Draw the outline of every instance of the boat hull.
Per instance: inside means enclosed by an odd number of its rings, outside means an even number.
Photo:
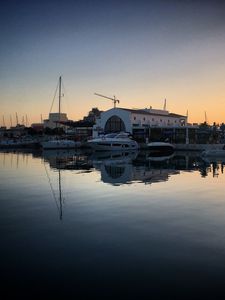
[[[120,141],[112,142],[101,141],[97,142],[91,142],[91,140],[88,144],[93,150],[98,151],[124,151],[135,150],[139,148],[137,143],[135,141],[127,142],[118,142]]]
[[[114,133],[108,134],[98,138],[90,140],[87,143],[93,150],[98,151],[124,151],[135,150],[139,148],[139,146],[137,142],[129,137],[129,133],[121,132],[119,133]]]
[[[154,143],[149,143],[147,146],[148,152],[149,150],[149,155],[154,156],[161,156],[170,155],[174,153],[174,146],[171,144],[167,143],[153,142]]]
[[[57,141],[54,140],[52,141],[43,142],[42,144],[42,148],[45,150],[62,149],[74,149],[80,146],[80,143],[79,143],[72,141],[64,140],[66,141],[61,140]]]
[[[225,150],[221,149],[217,149],[219,150],[206,150],[202,152],[202,156],[205,157],[221,157],[225,158]]]

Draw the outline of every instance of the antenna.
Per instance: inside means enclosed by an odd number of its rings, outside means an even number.
[[[165,98],[164,103],[163,110],[166,110],[166,100]]]
[[[5,123],[4,114],[3,117],[3,125],[5,128]]]
[[[188,123],[188,112],[189,114],[188,109],[186,113],[187,121]]]
[[[101,94],[95,93],[93,94],[107,99],[108,99],[112,100],[114,104],[114,108],[116,108],[116,103],[120,103],[120,100],[116,99],[116,98],[114,95],[113,98],[106,96],[105,96]]]
[[[12,128],[12,116],[10,114],[10,124]]]

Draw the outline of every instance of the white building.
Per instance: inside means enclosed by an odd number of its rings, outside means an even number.
[[[113,108],[109,110],[101,113],[100,119],[97,119],[96,124],[93,128],[93,137],[97,137],[99,133],[104,132],[115,132],[124,131],[132,133],[136,129],[143,129],[155,127],[164,128],[171,128],[182,127],[187,125],[187,116],[185,116],[173,113],[168,113],[170,112],[166,110],[152,109],[137,109],[117,108]]]
[[[44,120],[44,128],[48,128],[46,127],[53,129],[57,127],[61,127],[64,128],[65,126],[61,124],[58,123],[61,122],[66,122],[68,121],[67,114],[65,113],[50,113],[49,115],[49,119]]]

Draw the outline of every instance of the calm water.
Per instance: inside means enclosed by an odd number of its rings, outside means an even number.
[[[221,161],[204,161],[195,153],[176,153],[173,157],[160,161],[148,157],[147,153],[120,153],[116,155],[109,153],[90,154],[70,152],[57,152],[48,151],[44,153],[0,153],[0,200],[1,216],[0,220],[1,236],[1,283],[9,295],[15,293],[24,295],[39,295],[42,299],[47,295],[73,295],[73,299],[88,295],[90,299],[97,294],[99,299],[107,298],[140,299],[182,299],[186,297],[190,299],[203,299],[206,295],[219,300],[219,292],[224,294],[225,274],[225,201],[224,197],[225,177]]]

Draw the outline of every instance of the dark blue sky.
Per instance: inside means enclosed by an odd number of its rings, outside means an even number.
[[[202,106],[197,109],[200,111],[213,94],[218,95],[219,103],[225,94],[221,94],[222,84],[218,87],[218,83],[225,74],[223,68],[225,61],[224,56],[225,34],[225,1],[67,1],[21,1],[1,1],[0,33],[1,38],[0,49],[0,76],[2,92],[1,101],[4,113],[9,114],[15,106],[26,105],[33,119],[37,110],[37,98],[40,105],[40,113],[48,114],[48,108],[43,106],[48,100],[51,104],[50,96],[59,74],[64,76],[69,88],[71,98],[75,101],[83,100],[84,105],[75,111],[72,117],[76,118],[84,113],[92,106],[98,106],[99,101],[92,97],[94,91],[111,95],[115,94],[125,99],[125,106],[134,106],[161,105],[160,99],[167,97],[172,97],[172,110],[177,106],[182,114],[188,108],[194,109],[197,100]],[[105,102],[102,108],[108,108]],[[202,92],[205,87],[206,95]]]

